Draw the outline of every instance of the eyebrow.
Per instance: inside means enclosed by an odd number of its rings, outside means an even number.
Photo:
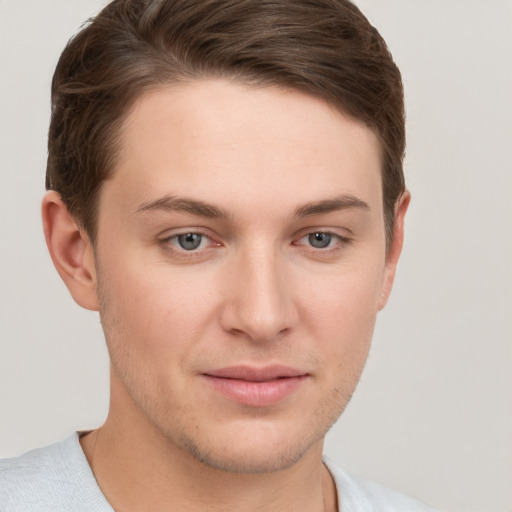
[[[180,212],[186,212],[201,217],[227,219],[231,217],[228,212],[214,205],[198,200],[184,198],[180,198],[172,196],[166,196],[155,200],[143,203],[134,213],[138,213],[151,211]]]
[[[329,213],[337,211],[355,208],[357,209],[370,210],[370,208],[368,204],[362,200],[352,195],[343,195],[331,199],[323,200],[305,204],[296,209],[295,215],[301,217],[306,217],[316,215]]]
[[[201,217],[212,218],[229,219],[232,217],[230,213],[223,209],[211,204],[198,200],[186,198],[181,198],[173,196],[166,196],[152,201],[144,202],[134,213],[141,213],[150,211],[183,212],[189,213]],[[305,204],[299,207],[295,211],[295,216],[300,217],[305,217],[329,213],[337,211],[355,208],[366,210],[370,210],[368,204],[355,196],[347,195],[344,195],[329,199],[317,201]]]

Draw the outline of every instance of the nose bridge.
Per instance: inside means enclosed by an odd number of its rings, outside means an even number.
[[[286,277],[286,265],[274,244],[268,241],[247,248],[240,252],[232,269],[232,292],[224,313],[225,329],[234,332],[242,332],[255,341],[266,341],[271,340],[291,328],[296,320],[296,316],[290,287]]]

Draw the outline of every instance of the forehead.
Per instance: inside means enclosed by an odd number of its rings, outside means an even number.
[[[225,81],[204,81],[175,85],[145,93],[136,101],[126,117],[121,129],[119,159],[113,179],[118,193],[125,192],[127,202],[150,201],[163,194],[192,195],[223,203],[242,206],[244,201],[254,203],[263,198],[272,198],[279,204],[297,204],[340,194],[363,195],[366,202],[381,202],[380,146],[372,130],[361,123],[346,116],[321,100],[297,91],[273,88],[256,88]]]

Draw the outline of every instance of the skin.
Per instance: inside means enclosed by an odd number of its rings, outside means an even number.
[[[268,88],[255,89],[225,81],[202,81],[145,93],[134,105],[122,126],[120,158],[112,178],[103,184],[99,204],[98,235],[95,246],[69,215],[56,192],[48,192],[42,206],[47,243],[56,267],[76,301],[85,308],[99,310],[111,359],[111,407],[105,425],[80,440],[103,493],[116,510],[242,510],[336,511],[335,488],[321,460],[323,437],[349,401],[365,363],[377,313],[387,302],[402,244],[403,222],[409,200],[407,193],[397,203],[393,243],[386,252],[379,143],[371,130],[312,97],[293,91]],[[241,402],[223,393],[208,375],[220,369],[240,366],[259,369],[283,364],[303,375],[293,390],[273,403]],[[191,232],[199,246],[189,251],[180,245]]]

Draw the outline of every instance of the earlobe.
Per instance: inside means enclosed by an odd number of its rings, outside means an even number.
[[[74,299],[80,306],[92,310],[98,310],[98,303],[96,289],[96,277],[93,247],[85,231],[79,227],[68,211],[59,194],[55,191],[48,191],[42,200],[42,216],[45,239],[53,262],[57,271],[63,280]]]
[[[384,272],[378,306],[379,310],[383,309],[389,298],[393,284],[397,265],[402,250],[404,237],[404,227],[405,217],[410,201],[410,193],[406,190],[400,197],[395,206],[395,214],[393,232],[393,238],[390,246],[387,252]]]

